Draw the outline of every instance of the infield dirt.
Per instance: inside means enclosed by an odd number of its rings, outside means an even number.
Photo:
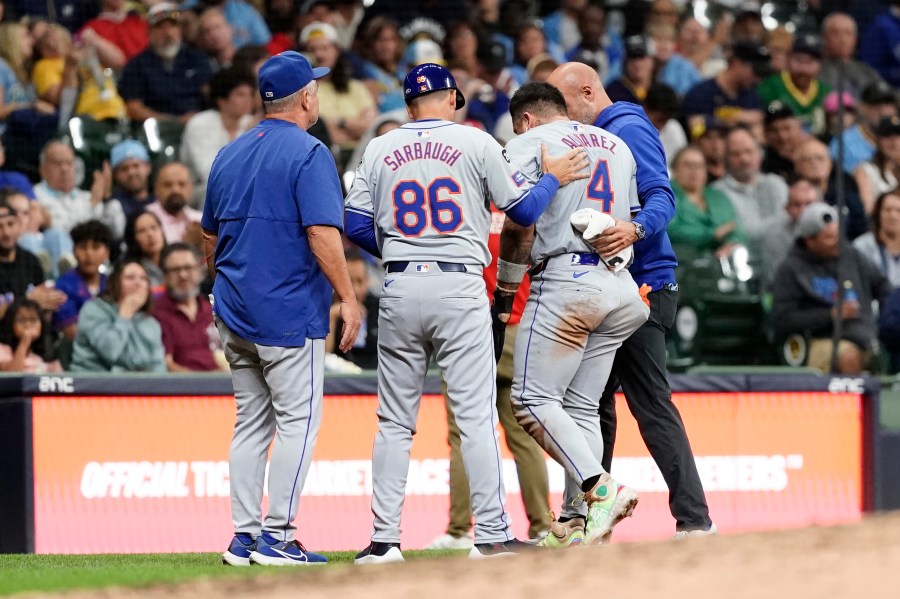
[[[475,562],[464,558],[428,559],[384,566],[332,567],[277,576],[199,580],[177,585],[71,593],[65,597],[121,597],[132,599],[227,597],[251,596],[269,599],[374,599],[478,599],[586,597],[593,599],[662,599],[672,597],[691,599],[825,599],[842,597],[900,598],[900,513],[868,517],[861,523],[844,526],[650,543],[622,544]]]

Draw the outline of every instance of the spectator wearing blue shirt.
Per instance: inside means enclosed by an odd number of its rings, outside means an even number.
[[[136,121],[143,121],[149,118],[178,118],[183,124],[195,113],[203,109],[203,88],[211,76],[212,70],[208,60],[202,53],[183,44],[180,23],[180,15],[175,4],[165,2],[152,7],[148,14],[150,46],[126,64],[119,86],[120,94],[125,101],[129,118]]]
[[[870,24],[862,38],[859,49],[859,53],[861,61],[873,67],[885,81],[895,87],[900,87],[900,0],[891,0],[889,9],[880,15]]]
[[[66,301],[53,313],[53,325],[56,330],[61,332],[66,339],[74,340],[77,332],[78,315],[83,305],[105,291],[108,276],[102,271],[109,258],[112,245],[112,234],[107,226],[98,220],[90,220],[75,226],[71,232],[76,263],[75,267],[58,277],[55,283],[55,288],[66,294]]]
[[[579,18],[578,25],[581,37],[580,43],[566,50],[566,60],[581,62],[593,66],[600,75],[602,82],[612,81],[621,75],[624,56],[624,42],[619,34],[606,28],[606,14],[602,7],[591,4],[584,9]]]
[[[888,119],[898,115],[898,109],[895,92],[890,86],[883,82],[877,82],[870,85],[863,90],[858,107],[858,116],[857,123],[844,131],[842,135],[844,142],[843,171],[852,176],[854,172],[862,163],[871,161],[875,154],[876,128],[883,119]],[[838,141],[836,137],[831,140],[829,147],[832,158],[838,160]]]
[[[767,49],[757,42],[740,42],[734,44],[728,60],[728,66],[715,77],[698,84],[688,91],[683,100],[682,113],[688,127],[690,138],[695,139],[702,134],[709,117],[729,125],[754,121],[761,125],[763,119],[761,102],[755,88],[770,72],[770,57]]]
[[[405,107],[400,62],[403,55],[403,47],[398,31],[397,23],[391,18],[384,16],[379,16],[372,19],[364,28],[361,35],[361,57],[363,61],[358,78],[363,81],[376,98],[379,112],[384,113]]]
[[[528,67],[534,59],[542,60],[548,58],[552,59],[557,65],[564,62],[564,52],[560,46],[547,40],[545,33],[537,21],[529,21],[522,25],[516,35],[515,44],[514,62],[508,68],[518,86],[531,81]]]
[[[211,7],[220,8],[233,31],[233,40],[235,47],[239,48],[245,45],[267,45],[272,37],[271,33],[265,21],[256,8],[244,0],[190,0],[181,3],[181,9],[193,9],[200,10]]]
[[[568,50],[577,45],[581,40],[581,34],[579,28],[579,16],[588,4],[588,0],[563,0],[559,9],[543,17],[543,30],[549,42],[560,45],[563,49]]]
[[[326,557],[307,551],[295,538],[294,520],[321,419],[325,338],[328,332],[332,285],[341,303],[340,314],[344,323],[339,347],[347,352],[356,340],[362,319],[345,261],[340,235],[343,227],[343,196],[334,160],[328,148],[306,132],[319,116],[318,82],[330,69],[312,69],[306,57],[289,50],[268,59],[259,70],[259,89],[266,117],[260,124],[221,150],[211,169],[202,221],[207,261],[213,281],[214,310],[232,375],[237,411],[230,454],[230,473],[234,538],[222,558],[231,565],[290,565],[326,562]],[[267,449],[274,439],[268,479],[269,511],[264,520],[260,518]]]
[[[680,98],[703,79],[698,69],[692,62],[676,51],[677,42],[675,28],[667,24],[658,24],[648,28],[648,36],[652,39],[654,50],[654,58],[656,62],[658,74],[656,79],[675,90]]]
[[[581,63],[567,63],[555,70],[547,81],[559,88],[565,98],[570,118],[600,127],[621,138],[631,150],[637,164],[636,178],[641,210],[630,222],[619,221],[603,233],[593,245],[600,255],[610,255],[634,245],[634,261],[630,271],[636,283],[642,287],[649,286],[650,318],[617,351],[610,380],[601,400],[601,419],[604,447],[603,467],[608,471],[611,466],[616,424],[614,394],[620,383],[649,451],[656,462],[670,491],[670,507],[678,535],[714,534],[716,529],[710,518],[706,500],[687,435],[679,413],[671,398],[671,392],[666,376],[666,356],[665,333],[674,323],[678,294],[674,270],[678,263],[665,229],[675,214],[675,197],[669,182],[665,155],[658,132],[640,106],[627,102],[612,103],[595,71]]]

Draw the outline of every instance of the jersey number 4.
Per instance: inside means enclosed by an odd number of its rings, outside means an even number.
[[[611,188],[608,162],[605,160],[599,160],[587,187],[586,194],[587,199],[602,202],[601,211],[607,214],[611,212],[613,201],[614,203],[614,193]]]
[[[416,237],[422,234],[429,225],[439,234],[451,233],[457,230],[463,221],[462,208],[450,198],[461,193],[460,185],[453,179],[446,176],[432,180],[426,188],[416,180],[407,180],[399,182],[392,193],[395,227],[406,237]],[[440,197],[445,191],[448,195],[443,198]]]

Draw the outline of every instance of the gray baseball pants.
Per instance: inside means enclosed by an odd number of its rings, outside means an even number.
[[[256,537],[263,529],[279,540],[289,541],[294,538],[296,528],[293,523],[298,509],[300,496],[311,462],[322,412],[324,367],[324,339],[307,339],[305,347],[280,347],[259,345],[241,338],[217,318],[216,323],[223,341],[225,355],[231,369],[237,412],[229,459],[232,514],[235,532],[244,532]],[[270,459],[268,485],[269,509],[264,522],[260,517],[267,455],[274,436],[275,440]]]
[[[567,483],[562,516],[584,516],[585,505],[571,506],[584,480],[602,474],[603,441],[598,413],[599,401],[611,372],[616,350],[628,336],[647,320],[650,310],[641,299],[636,285],[627,269],[615,274],[601,264],[597,266],[572,265],[570,254],[551,257],[546,268],[532,278],[531,293],[522,318],[516,344],[512,402],[518,421],[566,471]]]
[[[433,355],[448,386],[448,398],[461,433],[461,448],[475,519],[475,543],[504,542],[512,538],[504,505],[505,495],[502,479],[501,457],[497,431],[495,371],[488,301],[480,269],[469,267],[470,272],[443,272],[435,262],[410,262],[405,271],[387,274],[379,308],[378,429],[374,443],[372,464],[374,529],[373,542],[400,543],[400,522],[408,473],[410,453],[426,371]]]

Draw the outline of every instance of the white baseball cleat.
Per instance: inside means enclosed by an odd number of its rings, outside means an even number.
[[[358,565],[373,564],[380,564],[405,561],[398,543],[385,543],[372,541],[368,547],[356,555],[354,563]]]
[[[434,550],[466,550],[471,549],[474,545],[473,541],[470,536],[455,537],[446,533],[435,538],[425,549]]]

